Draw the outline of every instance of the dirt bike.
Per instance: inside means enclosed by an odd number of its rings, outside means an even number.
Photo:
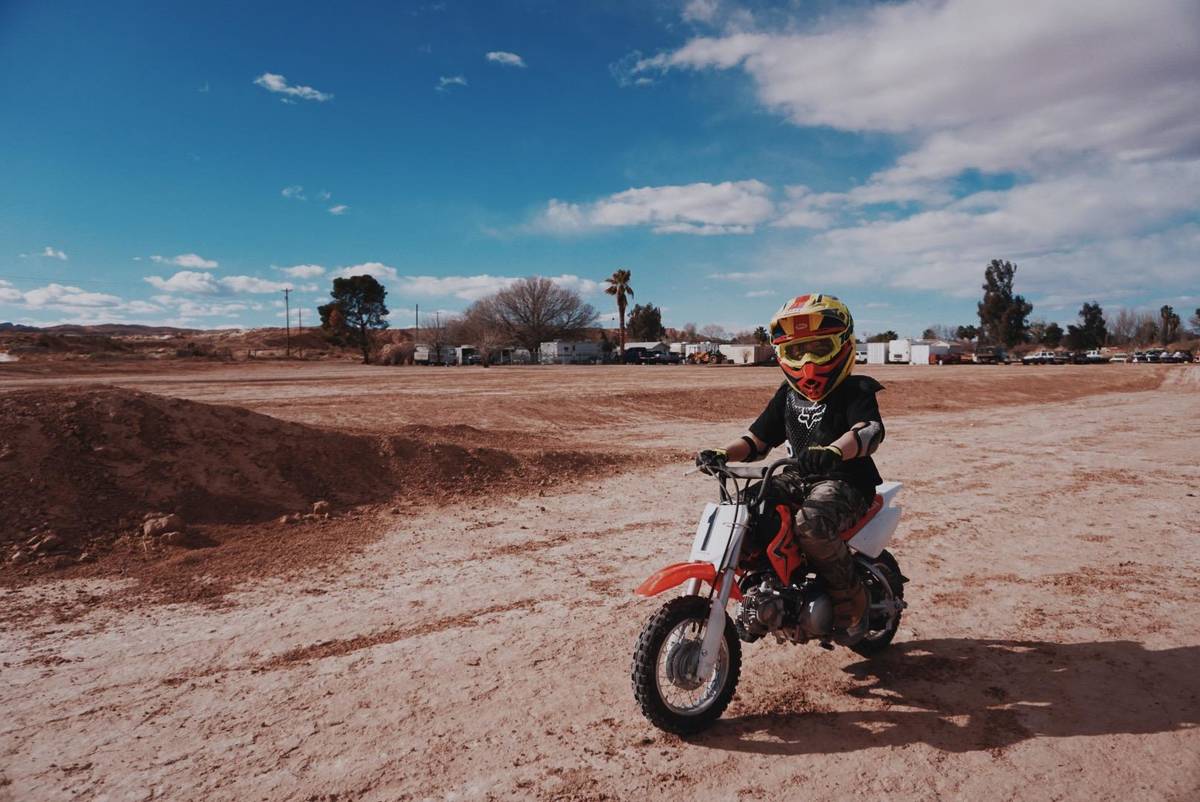
[[[833,649],[833,604],[822,579],[811,572],[794,536],[791,510],[779,508],[781,526],[766,542],[755,542],[756,524],[767,511],[764,501],[770,479],[780,468],[797,465],[795,460],[783,459],[766,466],[718,464],[705,469],[720,483],[720,503],[707,503],[696,531],[689,560],[659,569],[634,591],[648,598],[683,584],[684,594],[668,601],[645,623],[634,652],[632,679],[636,699],[647,719],[662,730],[684,735],[699,732],[719,718],[732,699],[741,673],[741,641],[752,642],[772,633],[779,642],[805,643],[814,640],[827,649]],[[903,597],[904,578],[894,557],[886,549],[900,519],[901,508],[893,502],[902,485],[897,482],[884,482],[861,520],[840,535],[847,542],[869,598],[867,635],[849,648],[866,657],[886,649],[896,634],[905,604]],[[739,603],[733,618],[725,612],[731,598]]]

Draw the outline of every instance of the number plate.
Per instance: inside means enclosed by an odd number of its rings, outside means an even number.
[[[740,512],[746,505],[707,503],[697,528],[690,556],[691,561],[711,562],[719,571],[726,551],[734,535],[734,525]]]

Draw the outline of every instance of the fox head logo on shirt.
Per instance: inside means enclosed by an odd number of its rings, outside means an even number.
[[[811,430],[822,420],[826,408],[826,404],[820,404],[805,407],[801,407],[796,410],[796,415],[797,419],[806,429]]]

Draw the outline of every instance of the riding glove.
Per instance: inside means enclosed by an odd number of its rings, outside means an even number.
[[[798,457],[798,467],[804,475],[825,475],[831,473],[843,460],[843,453],[839,447],[831,445],[810,447]]]
[[[720,467],[724,467],[727,460],[727,451],[724,449],[706,449],[698,452],[695,458],[695,464],[702,472],[711,473],[711,468]]]

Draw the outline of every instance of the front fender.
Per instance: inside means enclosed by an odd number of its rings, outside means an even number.
[[[692,579],[698,579],[714,586],[716,585],[716,570],[712,563],[705,561],[692,561],[670,565],[657,571],[635,589],[634,594],[645,597],[651,597],[682,584]],[[742,595],[740,589],[735,583],[731,589],[731,597],[740,602]]]

